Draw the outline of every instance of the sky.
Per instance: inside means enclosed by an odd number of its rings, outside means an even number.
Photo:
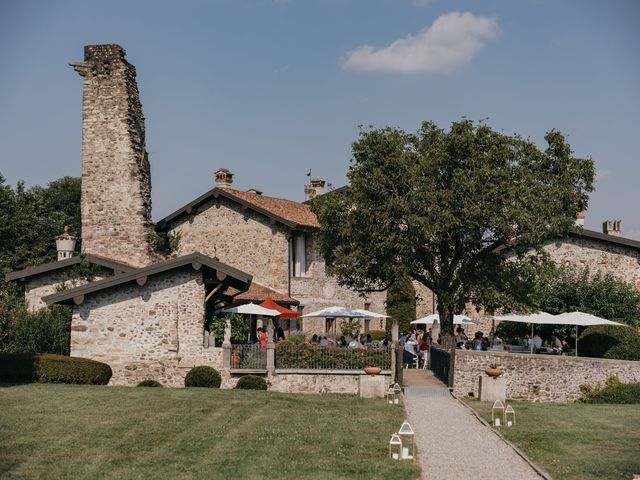
[[[153,218],[158,220],[214,187],[213,171],[222,166],[234,172],[234,188],[259,188],[267,195],[302,200],[308,170],[337,187],[345,185],[353,141],[357,138],[359,125],[392,126],[415,132],[423,121],[432,120],[444,128],[462,117],[485,121],[496,130],[531,138],[543,148],[545,132],[555,128],[567,136],[576,156],[594,158],[598,176],[586,216],[586,227],[598,231],[605,219],[621,219],[623,236],[640,240],[640,157],[637,146],[640,134],[640,1],[471,0],[239,0],[162,2],[158,1],[58,1],[0,0],[0,172],[12,186],[20,179],[28,185],[42,185],[66,175],[80,176],[82,80],[67,63],[83,59],[83,45],[114,42],[126,48],[128,61],[136,66],[146,125],[146,138],[152,170]]]

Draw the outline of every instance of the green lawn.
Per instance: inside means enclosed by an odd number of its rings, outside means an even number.
[[[398,429],[404,417],[402,409],[390,407],[384,400],[366,400],[351,396],[329,395],[292,395],[267,392],[201,389],[135,388],[34,384],[0,388],[0,477],[16,479],[45,478],[128,479],[139,478],[276,479],[370,479],[375,478],[414,479],[420,474],[417,465],[395,462],[387,459],[389,434]]]
[[[530,459],[544,469],[556,480],[631,479],[634,473],[640,473],[640,405],[550,404],[519,402],[507,402],[513,405],[516,412],[516,425],[510,428],[500,427],[501,433],[528,455]],[[491,403],[469,400],[468,403],[489,422],[491,421]]]

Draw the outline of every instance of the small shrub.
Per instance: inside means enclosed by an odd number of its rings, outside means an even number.
[[[640,404],[640,383],[635,383],[627,384],[621,383],[617,376],[613,375],[608,377],[604,387],[599,389],[589,385],[585,385],[581,386],[582,396],[579,401],[583,403],[625,404]]]
[[[219,388],[221,384],[221,376],[219,372],[213,368],[208,366],[196,366],[188,372],[185,378],[185,387],[196,387]]]
[[[89,359],[50,354],[1,354],[0,359],[0,381],[25,381],[47,383],[62,383],[104,385],[108,383],[112,375],[112,371],[109,365]]]
[[[603,325],[588,327],[579,337],[578,349],[580,355],[601,358],[629,360],[640,360],[640,333],[633,328],[629,327]]]
[[[159,382],[154,380],[144,380],[138,383],[137,386],[140,387],[160,387],[164,386]]]
[[[238,381],[235,388],[238,389],[261,390],[268,390],[267,383],[264,378],[254,375],[247,375],[241,377]]]

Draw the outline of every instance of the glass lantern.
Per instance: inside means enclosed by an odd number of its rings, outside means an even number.
[[[511,405],[508,405],[505,410],[504,415],[505,422],[508,427],[510,427],[515,424],[515,411]]]
[[[393,389],[396,395],[397,402],[394,403],[400,403],[403,394],[402,389],[398,383],[395,383],[393,387]]]
[[[387,391],[386,396],[386,398],[389,404],[399,404],[399,398],[395,391],[391,386]]]
[[[500,400],[496,400],[493,405],[492,410],[492,424],[497,427],[501,427],[504,417],[505,413],[505,409],[504,405]]]
[[[402,441],[402,450],[401,459],[406,460],[413,460],[415,457],[415,447],[414,432],[410,424],[406,420],[401,426],[398,433]]]
[[[397,433],[393,433],[389,442],[389,457],[394,460],[398,460],[401,458],[402,450],[402,442],[399,435]]]

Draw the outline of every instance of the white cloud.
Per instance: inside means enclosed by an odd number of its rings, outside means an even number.
[[[612,172],[610,171],[612,170],[604,169],[597,169],[595,173],[595,180],[598,181],[610,176]]]
[[[400,73],[449,73],[469,62],[484,45],[483,41],[495,38],[500,32],[496,19],[475,15],[469,12],[452,12],[437,18],[430,26],[423,29],[415,36],[410,34],[383,48],[377,49],[368,45],[363,45],[349,52],[341,59],[343,68],[362,72],[381,71]]]

